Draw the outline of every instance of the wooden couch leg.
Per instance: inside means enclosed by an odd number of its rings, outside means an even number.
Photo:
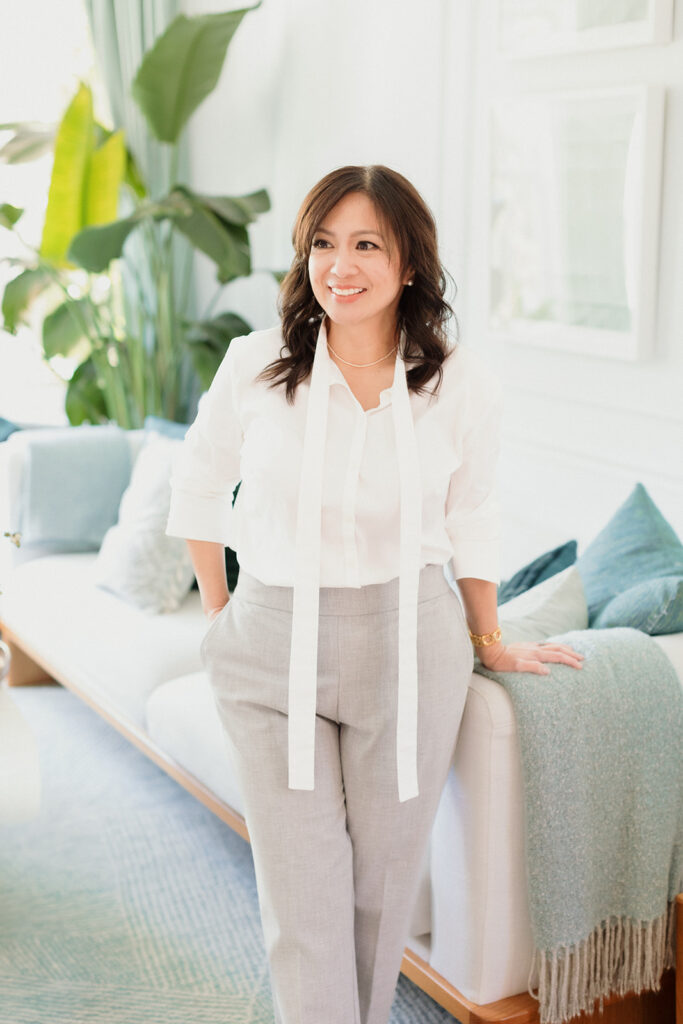
[[[7,634],[7,630],[3,630],[2,638],[10,649],[11,659],[6,681],[9,686],[44,684],[52,684],[56,681],[37,663]]]

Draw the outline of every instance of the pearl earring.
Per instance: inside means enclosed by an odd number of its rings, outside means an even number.
[[[406,283],[408,286],[412,286],[414,282],[413,281],[412,279]]]

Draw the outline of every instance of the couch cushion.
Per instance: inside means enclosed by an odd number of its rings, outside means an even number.
[[[80,552],[36,558],[16,566],[8,580],[2,580],[3,593],[0,597],[0,615],[6,624],[28,648],[76,687],[101,702],[104,707],[140,726],[144,725],[146,700],[158,685],[172,678],[201,669],[200,644],[207,627],[198,592],[190,592],[178,611],[161,615],[148,615],[94,584],[95,552]]]
[[[177,677],[162,684],[149,696],[146,707],[146,729],[151,739],[181,766],[193,775],[216,795],[238,813],[244,815],[244,804],[236,779],[229,747],[218,714],[207,673],[201,670]]]

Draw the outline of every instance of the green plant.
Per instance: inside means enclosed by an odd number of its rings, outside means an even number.
[[[33,308],[48,309],[41,322],[44,358],[66,357],[74,368],[67,385],[66,410],[70,423],[114,421],[125,427],[140,427],[148,413],[186,422],[192,386],[208,387],[231,339],[252,330],[235,312],[210,316],[220,293],[227,283],[252,273],[248,225],[271,206],[265,189],[237,197],[202,195],[177,182],[178,142],[187,120],[216,85],[230,41],[250,7],[226,13],[194,17],[178,16],[144,56],[132,84],[132,94],[156,140],[171,148],[168,186],[164,194],[152,196],[121,131],[110,131],[95,119],[91,89],[82,82],[56,130],[33,124],[2,124],[0,129],[13,131],[12,137],[0,151],[0,159],[16,163],[41,155],[49,145],[54,148],[54,160],[41,242],[37,250],[27,245],[28,257],[9,261],[22,269],[5,287],[1,306],[5,329],[14,333]],[[180,270],[177,256],[183,245],[208,256],[215,263],[218,288],[203,315],[195,321],[185,316],[192,279],[192,258]],[[0,225],[16,233],[23,211],[9,204],[0,205]],[[120,216],[119,202],[128,202],[126,216]],[[135,254],[126,240],[135,235]]]

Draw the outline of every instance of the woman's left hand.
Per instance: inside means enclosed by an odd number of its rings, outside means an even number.
[[[581,669],[584,656],[565,644],[546,642],[518,642],[505,645],[498,643],[489,647],[477,647],[476,652],[481,663],[489,669],[505,672],[529,672],[539,674],[550,674],[550,668],[543,662],[559,662]]]

